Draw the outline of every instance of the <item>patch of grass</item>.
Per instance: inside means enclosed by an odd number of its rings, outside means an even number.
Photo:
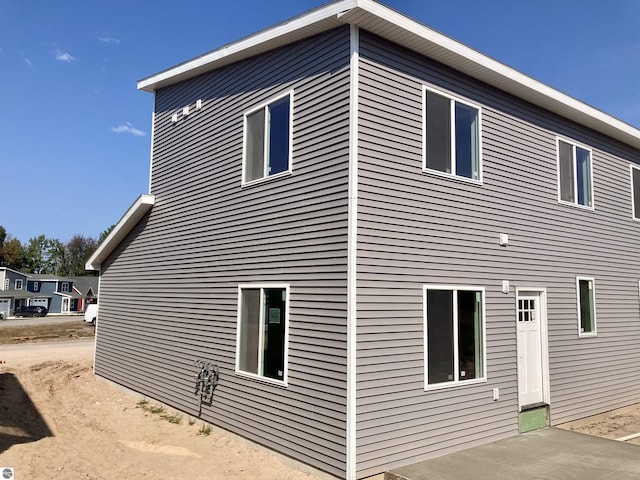
[[[165,410],[163,406],[157,405],[156,406],[152,406],[148,407],[147,411],[153,414],[160,414],[164,412]]]
[[[207,436],[211,433],[211,426],[205,423],[203,423],[198,432],[198,435]]]
[[[81,338],[86,337],[93,337],[95,334],[93,327],[81,319],[67,322],[32,325],[26,318],[24,326],[5,326],[0,324],[0,344],[13,344],[48,341],[54,340],[55,341]]]
[[[196,419],[191,417],[190,416],[188,421],[189,425],[194,425],[196,423]]]
[[[142,398],[142,399],[138,401],[137,405],[141,407],[147,406],[149,402],[146,398]]]
[[[162,413],[161,418],[166,420],[170,423],[175,424],[180,424],[182,421],[182,415],[177,414],[171,415],[167,414],[163,414]]]

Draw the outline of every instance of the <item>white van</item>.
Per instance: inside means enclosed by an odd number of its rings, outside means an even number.
[[[91,323],[95,326],[98,315],[98,304],[89,304],[86,309],[84,316],[84,321],[87,322]]]

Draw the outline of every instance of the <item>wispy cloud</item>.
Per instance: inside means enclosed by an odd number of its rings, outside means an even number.
[[[123,133],[127,133],[136,136],[145,136],[145,132],[142,131],[134,127],[129,121],[124,124],[122,124],[115,127],[111,127],[111,131],[118,134]]]
[[[108,44],[113,44],[118,45],[120,44],[120,40],[116,38],[107,36],[104,36],[99,38],[99,41]]]
[[[30,67],[34,68],[32,63],[28,58],[24,58],[25,63]]]
[[[62,52],[60,49],[56,49],[55,58],[59,61],[63,61],[69,63],[70,63],[76,60],[76,58],[71,55],[71,54],[67,52]]]

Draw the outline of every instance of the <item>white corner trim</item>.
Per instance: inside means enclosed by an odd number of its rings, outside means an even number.
[[[346,480],[356,480],[356,440],[357,436],[356,421],[357,381],[356,377],[357,345],[357,238],[358,204],[358,115],[359,92],[358,88],[359,78],[359,28],[351,24],[350,31],[350,99],[349,110],[350,114],[349,129],[349,174],[348,197],[348,254],[347,277],[347,387],[346,476]]]
[[[148,193],[151,194],[151,188],[153,172],[154,147],[155,123],[155,110],[152,113],[152,117],[151,121],[152,123],[151,128],[150,151],[150,157],[149,178]],[[154,108],[155,108],[155,104],[156,96],[154,92]]]
[[[102,263],[113,251],[126,236],[147,212],[151,209],[155,202],[155,195],[141,195],[126,212],[113,229],[85,264],[85,269],[90,270],[100,270]]]

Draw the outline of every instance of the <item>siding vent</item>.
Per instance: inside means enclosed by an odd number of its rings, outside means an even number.
[[[190,109],[188,105],[184,107],[183,106],[182,112],[183,116],[188,116],[190,112]]]
[[[177,123],[178,119],[178,115],[179,114],[175,113],[173,114],[171,119],[172,123]]]
[[[500,234],[499,237],[499,242],[500,246],[507,246],[509,241],[508,234]]]
[[[200,110],[202,107],[202,100],[200,99],[199,98],[196,102],[196,110]]]

